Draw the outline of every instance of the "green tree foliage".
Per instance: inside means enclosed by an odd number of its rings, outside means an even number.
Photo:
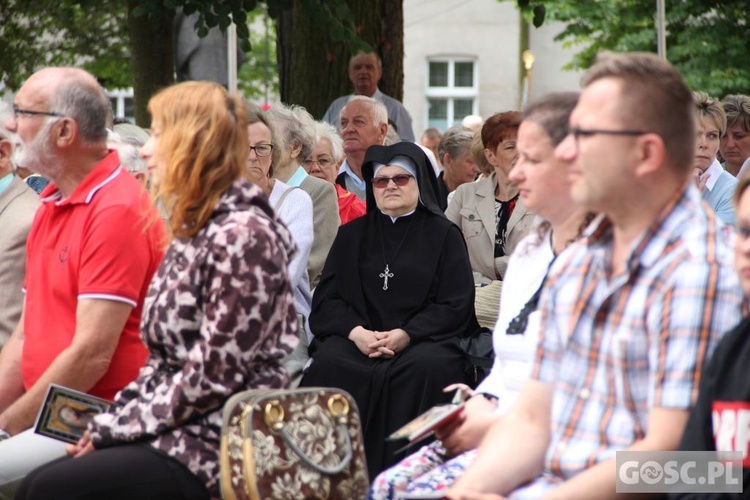
[[[334,40],[345,42],[352,50],[361,45],[347,0],[27,0],[0,0],[0,73],[4,86],[16,91],[28,76],[41,67],[51,65],[77,65],[89,70],[108,88],[134,87],[137,123],[148,127],[148,117],[145,108],[150,96],[158,89],[173,82],[172,62],[173,56],[171,19],[178,7],[188,15],[197,12],[200,16],[195,27],[199,35],[205,35],[213,26],[225,30],[234,19],[238,37],[247,53],[252,53],[248,16],[260,6],[265,6],[270,16],[275,19],[296,3],[315,15],[321,24],[330,28],[320,33]]]
[[[265,9],[258,9],[249,14],[248,21],[250,28],[250,42],[251,50],[245,53],[247,58],[240,68],[238,74],[238,90],[247,98],[254,101],[272,101],[278,99],[279,93],[279,75],[276,54],[276,33],[274,21],[270,20]],[[258,33],[251,28],[263,24],[266,28]]]
[[[40,1],[18,0],[0,0],[0,72],[3,84],[13,90],[18,89],[23,81],[39,67],[51,65],[74,65],[81,66],[95,74],[105,86],[110,88],[129,87],[132,78],[130,69],[127,30],[127,11],[125,2],[116,2],[48,0]]]
[[[750,9],[746,0],[665,0],[667,32],[667,57],[682,73],[691,88],[706,91],[712,95],[721,97],[729,93],[750,93],[750,66],[746,63],[750,48]],[[576,0],[516,0],[519,6],[530,21],[533,16],[536,23],[545,18],[561,22],[566,26],[554,39],[578,51],[566,67],[585,69],[591,66],[598,52],[604,50],[657,52],[656,0],[601,0],[584,2]]]

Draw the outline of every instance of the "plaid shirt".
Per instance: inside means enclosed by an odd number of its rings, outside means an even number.
[[[702,203],[700,194],[691,182],[676,194],[653,224],[634,242],[623,273],[612,276],[613,229],[609,220],[601,217],[589,227],[583,239],[560,256],[552,269],[541,298],[542,322],[533,378],[554,385],[551,438],[541,482],[548,485],[571,477],[596,464],[615,457],[615,451],[624,449],[646,435],[649,408],[689,409],[696,399],[701,368],[721,336],[741,319],[742,292],[733,269],[732,234]]]

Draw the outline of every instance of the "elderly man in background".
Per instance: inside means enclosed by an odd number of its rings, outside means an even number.
[[[362,173],[362,166],[367,149],[373,145],[383,145],[388,132],[387,111],[384,105],[374,99],[363,96],[354,96],[344,107],[341,111],[339,126],[339,132],[344,142],[343,150],[346,158],[341,166],[335,183],[353,193],[361,200],[365,200],[366,185]]]
[[[750,96],[737,94],[725,96],[722,102],[726,116],[727,127],[725,133],[721,139],[720,146],[721,155],[725,162],[725,169],[734,176],[739,178],[742,165],[750,156]]]
[[[9,118],[11,111],[9,106],[3,104],[0,110],[0,348],[5,344],[18,323],[23,305],[23,295],[22,291],[25,273],[26,257],[26,242],[35,212],[39,204],[39,197],[14,171],[12,160],[13,146],[12,135],[3,124]]]
[[[355,90],[354,94],[337,98],[329,107],[322,120],[335,126],[339,127],[339,118],[344,107],[354,96],[365,96],[370,97],[382,103],[387,108],[387,116],[386,123],[390,122],[394,125],[401,140],[405,141],[414,142],[415,138],[412,127],[412,120],[409,114],[399,101],[381,92],[378,88],[378,84],[382,76],[382,61],[376,53],[360,52],[349,61],[349,78],[353,85]]]
[[[65,443],[35,434],[31,428],[50,385],[57,384],[110,400],[123,386],[135,379],[148,354],[139,336],[140,311],[152,276],[161,261],[165,240],[159,217],[144,188],[120,166],[118,154],[106,148],[106,120],[110,110],[110,102],[93,76],[76,68],[45,68],[30,76],[16,95],[12,115],[4,125],[17,135],[21,150],[17,163],[52,180],[41,194],[41,202],[28,237],[24,308],[19,322],[0,355],[0,498],[10,495],[27,472],[65,453]]]

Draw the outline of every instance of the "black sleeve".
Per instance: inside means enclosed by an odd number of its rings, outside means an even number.
[[[334,241],[323,269],[320,281],[315,289],[309,321],[312,333],[317,339],[332,335],[347,337],[350,331],[357,326],[369,327],[365,319],[358,312],[349,301],[340,295],[336,279],[347,279],[347,277],[338,275],[343,273],[343,264],[347,259],[346,253],[352,251],[346,233],[340,229],[338,235]]]
[[[408,333],[411,339],[417,341],[431,338],[435,340],[463,334],[469,324],[474,306],[474,281],[465,243],[458,227],[452,224],[447,233],[436,272],[437,286],[436,293],[420,311],[403,325],[403,329]]]

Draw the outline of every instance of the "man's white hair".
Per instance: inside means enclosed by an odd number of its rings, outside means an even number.
[[[388,114],[387,109],[384,104],[377,100],[367,96],[359,95],[353,95],[342,109],[342,114],[344,109],[350,104],[359,101],[369,104],[370,114],[375,125],[379,126],[383,124],[388,124]]]

